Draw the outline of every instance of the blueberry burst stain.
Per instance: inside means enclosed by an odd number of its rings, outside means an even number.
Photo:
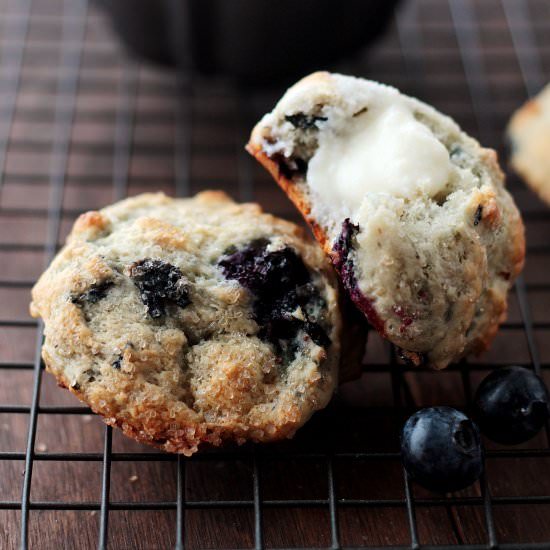
[[[145,259],[130,266],[130,276],[139,290],[141,300],[147,308],[148,314],[153,318],[158,318],[166,314],[166,305],[172,303],[184,309],[190,302],[187,282],[182,273],[178,268],[168,263],[158,260]]]
[[[355,238],[360,229],[358,225],[354,224],[348,218],[343,221],[341,233],[333,245],[332,258],[332,263],[339,274],[343,285],[352,300],[358,309],[366,315],[369,322],[380,333],[384,333],[384,324],[373,307],[372,301],[365,296],[359,288],[351,256],[354,246]]]
[[[352,223],[348,217],[343,223],[341,232],[333,247],[333,253],[332,260],[335,267],[340,274],[346,287],[356,286],[355,276],[353,270],[353,265],[350,254],[353,249],[353,242],[359,230],[359,226]]]
[[[224,256],[218,264],[226,278],[237,281],[254,295],[253,315],[260,328],[259,337],[270,342],[280,351],[288,351],[293,357],[297,349],[295,339],[299,331],[304,331],[319,346],[326,347],[330,344],[330,340],[324,329],[316,322],[314,310],[319,310],[325,305],[317,289],[311,282],[309,273],[303,262],[293,249],[288,247],[272,252],[267,251],[269,240],[259,239],[250,243],[247,247]]]

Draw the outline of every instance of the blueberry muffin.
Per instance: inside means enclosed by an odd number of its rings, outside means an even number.
[[[521,107],[513,116],[509,124],[508,133],[512,146],[511,164],[517,173],[523,177],[526,182],[546,203],[550,205],[550,83],[534,98]]]
[[[204,192],[191,199],[172,199],[160,194],[145,194],[79,216],[65,246],[33,288],[31,314],[45,320],[45,338],[42,353],[49,372],[113,426],[119,426],[128,436],[170,452],[192,455],[202,443],[218,445],[224,441],[270,441],[290,437],[310,416],[327,404],[335,388],[340,351],[341,318],[333,269],[318,246],[304,238],[301,228],[262,212],[256,204],[237,204],[220,192]]]
[[[520,214],[506,189],[494,151],[483,148],[459,129],[455,122],[424,103],[399,93],[396,89],[375,82],[336,74],[313,73],[289,89],[270,114],[265,115],[254,129],[246,149],[266,167],[308,221],[318,241],[331,258],[349,295],[373,327],[401,350],[403,357],[415,364],[426,364],[438,370],[472,352],[477,353],[488,347],[507,311],[507,292],[521,270],[524,258],[524,231]]]

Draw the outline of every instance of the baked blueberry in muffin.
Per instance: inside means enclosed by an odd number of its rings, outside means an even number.
[[[111,425],[120,427],[128,436],[168,451],[192,454],[203,443],[218,445],[224,440],[245,441],[270,441],[290,437],[315,412],[326,405],[335,388],[340,355],[341,321],[335,276],[322,251],[295,225],[263,213],[256,204],[235,204],[224,193],[204,192],[191,199],[172,199],[160,194],[145,194],[79,217],[66,244],[33,289],[31,312],[45,321],[44,362],[52,374]]]
[[[351,299],[378,332],[398,346],[406,360],[440,369],[472,352],[477,353],[488,347],[507,312],[507,292],[524,264],[524,230],[520,215],[506,188],[494,151],[482,148],[476,141],[462,132],[455,122],[424,103],[404,95],[393,88],[367,80],[334,74],[316,72],[290,87],[271,113],[265,115],[254,129],[246,149],[265,166],[305,217],[323,248],[330,257]]]

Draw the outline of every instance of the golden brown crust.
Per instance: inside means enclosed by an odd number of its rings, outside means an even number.
[[[165,414],[151,419],[149,408],[144,407],[140,413],[122,418],[113,410],[102,404],[102,400],[90,401],[83,392],[77,390],[70,386],[68,381],[62,372],[54,371],[46,361],[46,370],[55,377],[58,385],[63,388],[67,389],[96,414],[100,416],[105,424],[118,428],[127,436],[137,441],[154,447],[166,452],[183,454],[190,457],[200,446],[209,445],[217,447],[230,440],[239,443],[243,443],[248,440],[256,442],[272,442],[292,437],[300,425],[297,421],[289,422],[281,429],[274,433],[263,433],[259,431],[250,434],[242,426],[236,425],[221,428],[217,426],[210,426],[193,422],[186,424],[175,424],[172,418]],[[293,415],[289,414],[289,420]]]
[[[513,202],[508,204],[507,218],[507,228],[511,245],[508,249],[512,252],[509,259],[512,268],[509,279],[514,280],[522,271],[525,263],[526,251],[525,228],[519,211]],[[481,220],[489,223],[490,226],[494,227],[498,226],[502,218],[502,212],[500,208],[493,192],[485,194],[490,198],[485,203]],[[500,166],[497,152],[493,149],[483,148],[480,154],[480,158],[493,174],[496,179],[504,181],[505,176]]]

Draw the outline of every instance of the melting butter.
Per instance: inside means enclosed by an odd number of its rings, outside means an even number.
[[[430,129],[415,118],[413,110],[404,98],[392,96],[391,98],[379,98],[370,105],[367,111],[348,121],[347,126],[335,128],[327,127],[320,131],[318,148],[308,165],[307,179],[310,187],[331,205],[342,207],[351,213],[357,212],[367,193],[386,193],[403,198],[411,198],[418,194],[427,194],[432,197],[443,190],[454,169],[447,150]]]

